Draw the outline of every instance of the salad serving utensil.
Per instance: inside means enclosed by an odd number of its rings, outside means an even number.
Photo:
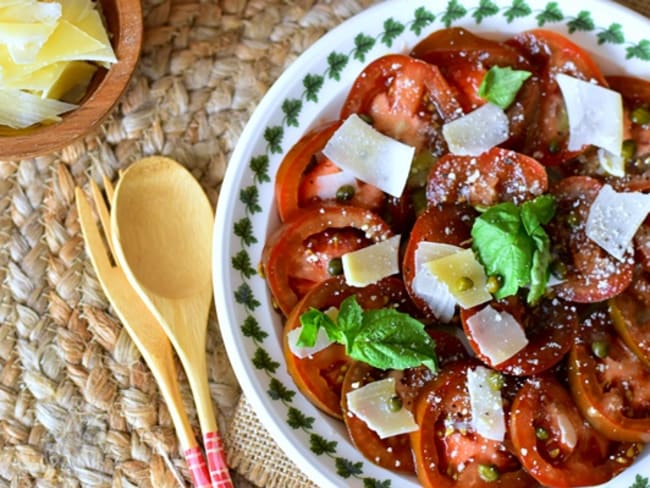
[[[90,203],[81,189],[77,187],[75,191],[78,215],[86,248],[100,283],[121,321],[151,370],[167,406],[175,428],[194,486],[198,488],[210,486],[210,478],[203,453],[196,440],[182,402],[172,350],[170,342],[161,326],[130,284],[120,266],[115,263],[111,240],[109,209],[97,184],[91,180],[91,191],[105,241],[94,219]],[[104,177],[104,187],[109,203],[113,198],[113,187],[108,178]]]
[[[226,488],[232,485],[221,438],[219,434],[208,383],[205,345],[209,311],[212,299],[211,258],[213,214],[211,204],[196,179],[179,163],[165,157],[149,157],[136,162],[125,171],[116,188],[111,216],[112,239],[116,257],[131,284],[167,333],[185,369],[195,401],[202,432],[212,485]]]

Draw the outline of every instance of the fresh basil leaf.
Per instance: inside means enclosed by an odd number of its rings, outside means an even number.
[[[473,247],[486,269],[488,275],[499,275],[502,279],[502,285],[495,295],[499,299],[515,294],[520,286],[525,286],[530,281],[530,269],[534,248],[533,243],[527,234],[521,221],[520,211],[518,207],[512,203],[507,202],[490,208],[477,218],[472,228]]]
[[[351,344],[362,326],[364,311],[358,303],[355,296],[351,295],[343,300],[340,305],[337,320],[337,327],[346,338],[344,342],[340,342],[348,347]]]
[[[330,340],[338,342],[343,338],[332,319],[325,313],[313,307],[299,317],[302,328],[301,332],[296,343],[297,347],[312,347],[315,345],[319,328],[324,328]]]
[[[479,96],[500,107],[505,110],[512,104],[523,84],[532,74],[530,71],[514,70],[510,67],[502,68],[494,65],[486,74],[481,83],[478,92]]]
[[[424,364],[435,373],[437,369],[437,362],[435,350],[435,343],[425,331],[422,323],[408,315],[393,309],[381,309],[377,310],[368,310],[364,314],[362,327],[352,346],[350,353],[352,358],[363,361],[374,367],[382,369],[404,369],[418,366]]]
[[[533,254],[530,273],[530,285],[527,297],[527,302],[532,305],[536,304],[544,294],[546,290],[550,273],[549,270],[551,258],[550,251],[550,240],[541,227],[542,231],[532,236],[536,249]]]
[[[527,301],[530,304],[536,304],[545,292],[548,282],[551,257],[550,252],[550,240],[548,235],[542,226],[548,224],[555,214],[556,209],[555,198],[550,195],[542,195],[531,201],[525,202],[521,207],[521,218],[526,231],[532,240],[535,248],[531,264],[530,277],[530,286]]]
[[[364,311],[352,295],[341,302],[336,322],[323,312],[313,308],[302,314],[300,320],[303,329],[297,342],[298,347],[313,347],[316,341],[318,329],[322,327],[326,329],[329,339],[345,346],[347,354],[352,358],[382,369],[405,369],[423,364],[433,371],[437,371],[437,359],[435,351],[435,343],[425,331],[422,323],[408,315],[391,308]]]
[[[555,214],[556,210],[555,198],[551,195],[542,195],[530,201],[524,202],[521,206],[521,219],[529,236],[533,236],[539,227],[548,224]]]

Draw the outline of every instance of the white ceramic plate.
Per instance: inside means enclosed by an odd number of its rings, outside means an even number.
[[[310,128],[321,122],[334,119],[355,77],[369,61],[387,53],[406,52],[428,33],[446,26],[462,26],[487,37],[502,38],[539,26],[561,32],[590,52],[606,74],[623,73],[650,78],[650,20],[607,0],[578,1],[574,0],[432,0],[426,1],[394,0],[376,5],[334,29],[303,54],[280,78],[268,92],[249,121],[232,156],[221,191],[214,234],[214,280],[217,311],[229,357],[245,394],[271,435],[304,472],[321,486],[417,487],[417,480],[382,469],[365,460],[349,441],[342,424],[317,410],[296,388],[284,365],[280,335],[281,317],[272,309],[270,296],[264,281],[256,272],[266,237],[279,224],[273,194],[273,179],[284,153]],[[647,488],[650,469],[650,454],[647,449],[634,465],[606,486],[620,488]]]

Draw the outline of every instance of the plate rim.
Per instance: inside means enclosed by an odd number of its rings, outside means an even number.
[[[251,359],[245,350],[245,339],[242,335],[232,307],[232,292],[234,288],[231,283],[233,270],[229,267],[231,254],[228,250],[228,232],[221,232],[222,229],[229,229],[233,222],[232,215],[235,208],[242,204],[235,199],[236,190],[243,186],[242,177],[250,158],[245,154],[253,155],[252,144],[245,143],[258,133],[261,138],[262,131],[269,123],[274,112],[279,111],[278,99],[284,99],[287,94],[287,86],[294,82],[296,74],[306,70],[305,61],[333,51],[337,47],[345,46],[352,41],[352,35],[347,31],[358,24],[361,31],[363,22],[385,11],[387,15],[392,6],[404,6],[404,0],[388,0],[371,6],[341,23],[318,40],[298,57],[291,64],[270,87],[249,119],[229,160],[221,187],[229,190],[220,192],[213,231],[213,278],[215,301],[220,329],[229,359],[244,394],[253,407],[261,422],[290,460],[296,463],[306,476],[322,486],[337,486],[343,479],[331,470],[325,473],[318,469],[308,469],[315,466],[314,456],[299,439],[297,435],[286,435],[287,423],[285,418],[276,418],[268,405],[269,399],[254,379],[259,373],[251,367]],[[600,6],[611,12],[621,13],[625,19],[623,27],[627,28],[627,23],[640,21],[650,22],[647,18],[625,6],[611,1],[601,0],[592,0],[588,6],[583,6],[583,10],[596,11]],[[447,0],[446,5],[458,1],[465,6],[476,4],[478,0]],[[433,2],[409,0],[408,4],[414,7],[422,5],[430,6]],[[523,0],[528,3],[537,5],[550,3],[543,0]],[[556,0],[562,9],[570,0]],[[335,42],[342,32],[346,33],[342,42]],[[510,0],[495,0],[500,5]],[[426,32],[430,32],[432,27],[427,25]],[[436,19],[435,28],[441,28]],[[553,30],[560,30],[548,25]],[[320,64],[326,66],[321,59]]]

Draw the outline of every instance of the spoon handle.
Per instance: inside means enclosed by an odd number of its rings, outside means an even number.
[[[192,483],[195,488],[207,488],[211,487],[211,480],[203,453],[199,445],[191,448],[184,450],[183,454],[186,460],[187,466],[190,472]]]
[[[203,437],[210,475],[213,488],[231,488],[233,486],[228,467],[222,439],[218,431],[206,432]]]

